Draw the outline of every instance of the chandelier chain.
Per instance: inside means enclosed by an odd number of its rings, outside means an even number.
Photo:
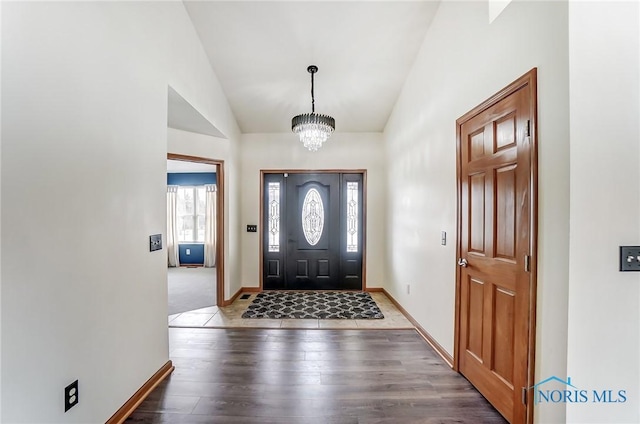
[[[311,88],[312,106],[312,113],[315,113],[315,106],[314,87],[314,72],[311,72]]]

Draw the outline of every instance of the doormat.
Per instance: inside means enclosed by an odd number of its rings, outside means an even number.
[[[241,318],[301,319],[383,319],[384,316],[368,292],[300,292],[266,291],[258,294],[251,304],[243,314]]]

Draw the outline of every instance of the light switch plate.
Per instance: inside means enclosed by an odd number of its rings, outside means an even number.
[[[635,271],[640,271],[640,246],[620,246],[620,266],[619,270],[622,272]]]
[[[150,251],[162,250],[162,235],[160,234],[154,234],[156,235],[152,235],[149,237],[150,241]]]
[[[257,225],[247,225],[247,232],[257,232]]]

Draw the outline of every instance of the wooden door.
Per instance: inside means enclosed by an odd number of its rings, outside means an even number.
[[[459,224],[455,361],[458,369],[494,406],[510,423],[525,423],[532,419],[532,408],[527,408],[527,387],[532,386],[535,324],[535,207],[536,203],[535,130],[536,99],[535,88],[536,73],[534,69],[489,100],[458,120],[458,156]]]
[[[363,175],[331,172],[309,173],[298,173],[264,174],[263,233],[263,289],[316,290],[362,289],[363,261]]]

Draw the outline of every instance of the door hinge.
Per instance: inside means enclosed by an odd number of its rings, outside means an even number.
[[[530,272],[530,266],[531,258],[529,255],[525,255],[524,260],[524,268],[525,272]]]
[[[527,404],[527,389],[523,387],[522,390],[522,404],[526,406]]]
[[[531,136],[531,121],[529,120],[527,120],[526,129],[526,135],[527,137]]]

